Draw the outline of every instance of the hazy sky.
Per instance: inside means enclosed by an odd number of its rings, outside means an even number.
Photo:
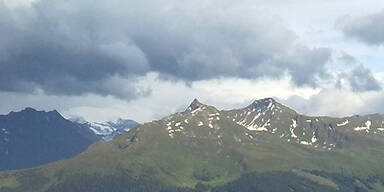
[[[329,115],[342,116],[355,114],[384,113],[384,3],[380,0],[318,0],[195,0],[191,1],[169,0],[110,0],[106,1],[88,0],[0,0],[0,114],[20,110],[28,106],[43,110],[57,109],[67,117],[81,116],[90,121],[114,120],[118,117],[132,119],[142,122],[151,121],[182,110],[195,98],[222,109],[244,107],[256,98],[272,97],[302,113],[313,115]]]

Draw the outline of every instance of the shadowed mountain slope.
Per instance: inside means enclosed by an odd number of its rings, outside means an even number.
[[[65,119],[56,111],[45,112],[36,110],[31,108],[27,108],[19,112],[12,112],[7,115],[0,115],[0,170],[19,169],[32,167],[48,163],[54,161],[73,157],[86,150],[90,145],[99,140],[97,136],[92,131],[83,128],[77,124]]]

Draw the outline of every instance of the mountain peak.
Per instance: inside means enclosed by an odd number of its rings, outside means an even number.
[[[24,112],[22,111],[26,112],[37,112],[37,110],[31,107],[26,107],[25,109],[20,112]]]
[[[53,118],[57,119],[66,120],[57,110],[48,111],[42,110],[37,110],[31,107],[26,107],[25,109],[16,112],[12,111],[8,114],[9,116],[20,117],[26,117],[35,119],[38,118],[45,118],[45,119],[49,118]]]
[[[56,110],[51,110],[53,111],[49,111],[46,113],[50,114],[62,117],[62,115]]]
[[[40,111],[38,111],[35,109],[31,107],[26,107],[26,108],[19,111],[12,111],[7,115],[11,115],[26,114],[31,114],[39,112]]]
[[[256,108],[268,106],[278,103],[274,100],[276,99],[270,98],[265,98],[263,99],[259,99],[255,100],[248,106],[245,108]]]
[[[202,104],[199,100],[195,98],[192,102],[187,109],[188,110],[194,110],[204,105],[205,104]]]
[[[262,99],[257,99],[252,103],[276,103],[276,100],[272,98],[266,98]]]

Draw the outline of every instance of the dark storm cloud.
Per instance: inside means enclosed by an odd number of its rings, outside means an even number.
[[[366,68],[362,65],[357,65],[352,71],[352,73],[347,76],[349,83],[350,83],[353,90],[359,92],[370,91],[374,91],[381,90],[381,87],[378,82],[374,77],[369,69]]]
[[[346,81],[350,86],[354,92],[355,92],[378,91],[383,89],[382,88],[378,80],[373,76],[372,71],[368,68],[367,68],[354,57],[350,55],[347,53],[342,53],[337,59],[345,64],[346,67],[351,65],[352,69],[350,72],[344,72],[338,75],[336,86],[337,88],[342,89],[343,87],[343,81]]]
[[[239,2],[235,5],[228,2],[207,1],[183,2],[170,0],[162,1],[153,0],[133,1],[113,0],[107,1],[85,0],[41,0],[29,8],[9,10],[0,3],[0,91],[29,92],[39,88],[47,93],[61,95],[78,95],[86,93],[95,93],[103,95],[112,95],[122,98],[129,98],[137,95],[137,90],[129,82],[149,72],[157,72],[162,76],[187,81],[191,81],[221,77],[236,77],[252,79],[263,76],[278,77],[288,73],[297,85],[305,85],[316,86],[316,77],[326,77],[325,66],[330,58],[331,49],[323,48],[313,49],[296,44],[296,36],[279,19],[264,14],[261,10],[248,9],[246,4]]]
[[[381,11],[381,12],[363,17],[357,18],[344,18],[344,19],[340,21],[341,30],[343,31],[346,36],[350,37],[355,38],[367,44],[372,45],[384,45],[384,10]]]
[[[298,85],[310,85],[316,88],[316,78],[328,78],[329,76],[325,69],[325,65],[331,57],[331,50],[326,48],[309,49],[304,47],[299,48],[301,49],[297,49],[297,53],[293,55],[289,55],[286,57],[281,57],[278,63],[282,63],[287,65],[290,73],[293,77],[293,81]]]

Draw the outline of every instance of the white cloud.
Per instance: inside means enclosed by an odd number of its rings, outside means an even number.
[[[301,113],[304,114],[316,116],[335,116],[339,117],[355,115],[361,115],[377,113],[384,113],[383,106],[384,108],[384,102],[382,102],[384,95],[384,91],[374,91],[370,92],[358,93],[348,90],[335,89],[324,89],[320,92],[318,94],[314,95],[308,99],[304,99],[298,96],[294,96],[282,102],[291,107]]]
[[[12,9],[17,8],[23,6],[27,6],[32,5],[30,4],[37,1],[37,0],[0,0],[0,4],[1,2],[1,1],[5,2],[4,3],[7,7]]]

